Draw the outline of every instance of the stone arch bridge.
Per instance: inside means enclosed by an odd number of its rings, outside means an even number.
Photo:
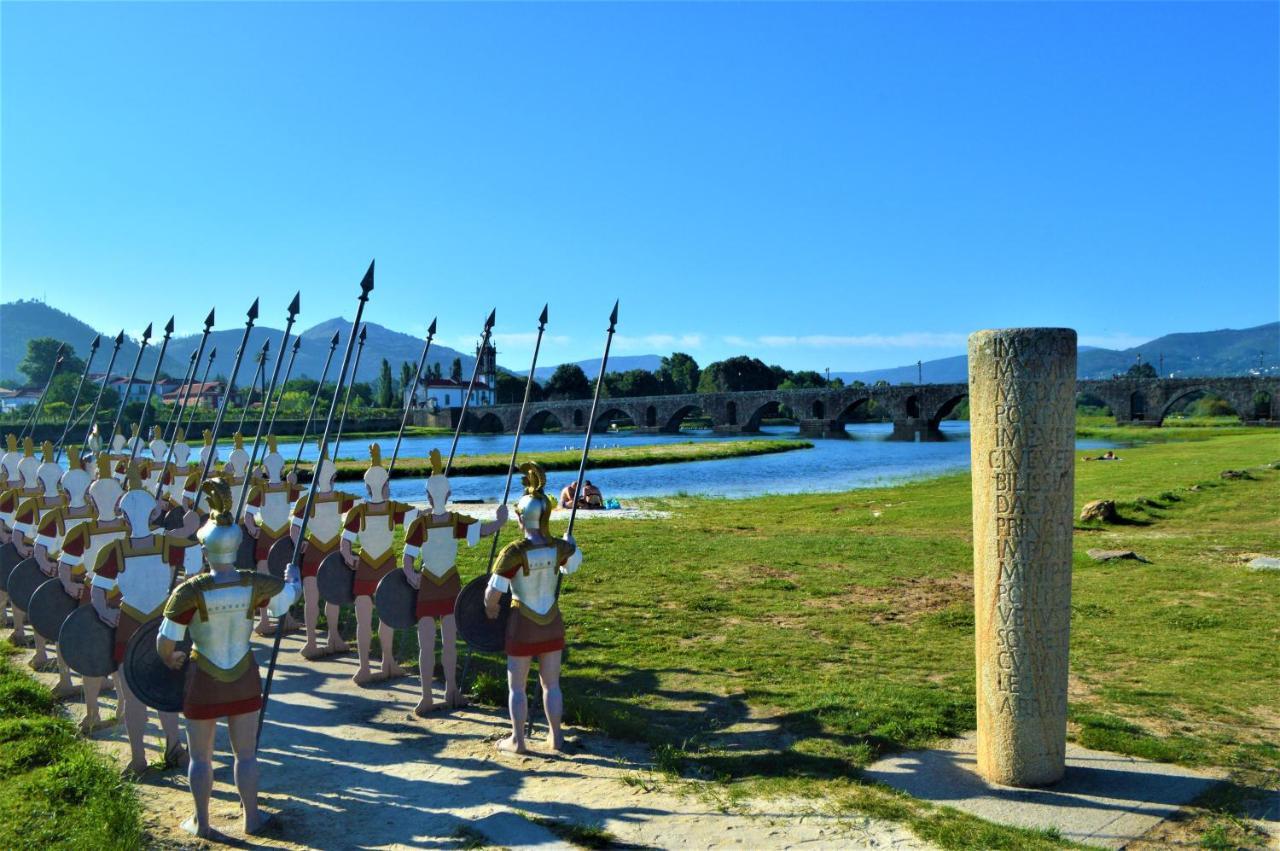
[[[640,431],[678,433],[682,421],[691,414],[709,418],[718,432],[758,432],[762,420],[778,415],[784,405],[799,422],[802,434],[817,437],[844,437],[844,426],[871,402],[893,420],[895,440],[940,440],[939,425],[967,395],[966,383],[907,386],[873,386],[794,390],[752,391],[601,399],[596,428],[602,431],[611,421],[630,420]],[[1109,406],[1117,422],[1159,426],[1179,403],[1194,395],[1210,393],[1224,397],[1244,420],[1269,422],[1278,416],[1276,398],[1280,393],[1280,377],[1241,377],[1233,378],[1140,379],[1078,380],[1077,391],[1084,400],[1098,400]],[[529,404],[524,431],[535,434],[554,427],[564,432],[584,432],[591,405],[590,400],[553,400]],[[521,411],[518,403],[470,409],[464,431],[514,432]],[[460,409],[452,409],[449,416],[455,426]]]

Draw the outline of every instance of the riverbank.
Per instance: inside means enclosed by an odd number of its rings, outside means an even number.
[[[593,448],[590,458],[591,470],[662,465],[700,461],[716,461],[776,454],[814,448],[808,441],[786,439],[778,440],[757,440],[670,443],[623,447]],[[482,475],[506,475],[511,455],[496,453],[492,454],[455,457],[450,474],[477,476]],[[520,460],[537,460],[549,471],[577,470],[581,459],[580,449],[525,453]],[[428,458],[402,458],[397,461],[393,476],[397,478],[425,478],[432,472]],[[339,460],[337,478],[342,481],[359,480],[369,465],[367,458],[358,460]],[[304,464],[299,469],[300,480],[309,480],[310,467]],[[384,457],[389,461],[390,446],[383,446]]]

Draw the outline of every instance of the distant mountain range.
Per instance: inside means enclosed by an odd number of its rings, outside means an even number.
[[[49,336],[69,343],[78,357],[85,358],[95,333],[102,333],[102,343],[92,368],[96,373],[105,370],[117,330],[101,331],[64,312],[34,300],[0,304],[0,379],[19,381],[26,378],[16,369],[26,353],[28,339]],[[357,381],[376,381],[383,357],[388,360],[398,382],[401,362],[417,363],[424,340],[369,322],[366,344],[358,368]],[[335,317],[300,331],[303,340],[291,377],[319,378],[335,331],[342,337],[329,372],[329,381],[336,378],[351,321]],[[220,315],[204,351],[217,350],[212,376],[228,375],[243,334],[245,316],[241,313],[231,316]],[[283,328],[256,325],[250,332],[247,354],[236,383],[246,386],[257,368],[253,358],[267,339],[272,344],[266,367],[269,376]],[[170,339],[163,370],[179,379],[186,374],[190,356],[199,344],[200,333]],[[433,342],[428,362],[440,365],[446,377],[454,358],[460,358],[467,377],[474,364],[475,357]],[[160,326],[168,317],[159,317],[138,374],[150,379],[163,333]],[[128,375],[138,352],[137,341],[127,338],[117,357],[113,373]],[[281,375],[289,359],[286,353]]]
[[[1264,353],[1264,368],[1271,372],[1280,371],[1280,321],[1250,328],[1169,334],[1128,349],[1116,350],[1093,347],[1080,347],[1078,357],[1077,376],[1081,379],[1105,379],[1128,370],[1139,358],[1160,370],[1163,355],[1163,375],[1178,377],[1246,375],[1259,369],[1259,354]],[[950,383],[967,381],[967,355],[957,356],[923,362],[920,369],[925,383]],[[894,384],[918,381],[916,363],[893,368],[856,372],[833,372],[832,377],[840,377],[848,383],[856,380],[871,384],[882,379]]]
[[[1170,334],[1126,350],[1080,347],[1077,376],[1095,380],[1125,372],[1139,357],[1159,369],[1162,354],[1164,376],[1244,375],[1257,370],[1261,351],[1267,372],[1280,372],[1280,321],[1251,328]],[[30,338],[46,336],[69,342],[81,358],[97,330],[73,316],[34,300],[0,304],[0,379],[15,381],[25,378],[17,370]],[[383,358],[387,358],[398,381],[401,362],[416,364],[423,340],[368,322],[367,342],[358,370],[358,381],[375,381]],[[292,376],[318,378],[335,330],[345,337],[350,321],[335,317],[300,331],[303,341]],[[223,328],[210,334],[209,348],[218,348],[213,375],[227,375],[243,333],[243,314],[218,317]],[[924,382],[950,383],[967,381],[967,357],[961,355],[923,362],[922,369]],[[870,384],[883,379],[893,384],[918,381],[916,364],[893,368],[858,372],[833,372],[831,376]],[[171,375],[181,377],[199,340],[199,333],[171,339],[164,368]],[[470,374],[475,356],[433,343],[429,359],[447,374],[455,357],[461,359],[465,376]],[[661,355],[611,356],[609,371],[657,370]],[[269,338],[274,351],[282,329],[256,326],[250,334],[249,351],[255,354]],[[127,375],[138,352],[135,340],[126,340],[112,371]],[[158,317],[151,344],[144,355],[139,375],[150,377],[162,331],[157,327],[166,317]],[[105,369],[116,329],[102,331],[102,345],[94,365],[95,372]],[[576,362],[591,379],[599,372],[599,358]],[[255,366],[247,356],[237,383],[245,386],[252,377]],[[542,366],[535,373],[540,381],[550,377],[556,366]],[[329,378],[335,378],[342,352],[340,344]],[[517,367],[512,372],[523,376],[524,370]]]

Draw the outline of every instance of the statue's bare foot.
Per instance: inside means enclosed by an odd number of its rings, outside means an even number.
[[[360,667],[352,677],[352,681],[358,685],[366,685],[373,681],[374,677],[371,670],[366,667]]]
[[[259,812],[253,820],[246,814],[244,825],[244,830],[247,835],[258,835],[270,830],[278,824],[277,820],[272,815]]]
[[[437,703],[428,698],[424,698],[417,705],[414,710],[414,714],[420,717],[426,717],[431,713],[435,712],[442,708],[445,704]]]
[[[131,760],[122,773],[125,779],[130,780],[135,780],[143,775],[149,769],[149,765],[144,758],[142,761]]]
[[[35,655],[28,661],[28,665],[34,670],[39,670],[49,664],[51,660],[45,653],[41,652]]]
[[[527,753],[527,749],[523,740],[519,740],[513,735],[497,742],[496,747],[499,751],[510,753],[521,754]]]
[[[85,736],[89,736],[98,731],[113,726],[117,723],[117,718],[113,716],[107,719],[103,719],[96,714],[91,716],[87,715],[80,723],[78,727],[81,734]]]
[[[379,675],[380,679],[395,679],[407,676],[407,672],[401,667],[394,663],[384,663],[381,667]]]
[[[340,639],[330,639],[326,644],[324,648],[324,655],[335,655],[347,653],[350,649],[348,644],[344,641]]]
[[[469,702],[463,694],[456,688],[446,689],[444,701],[445,705],[451,709],[455,709],[467,706]]]
[[[186,747],[179,742],[176,742],[166,750],[164,757],[164,765],[165,769],[180,768],[184,770],[189,766],[189,755]]]
[[[79,692],[79,687],[75,686],[70,680],[63,682],[59,682],[52,691],[54,697],[58,700],[66,699],[75,695]]]
[[[197,818],[193,815],[183,822],[180,827],[184,831],[201,838],[208,839],[212,838],[216,834],[209,825],[200,825]]]
[[[256,626],[255,631],[259,636],[266,637],[274,635],[275,629],[275,625],[269,621],[262,621]]]
[[[566,743],[563,734],[559,734],[548,738],[548,746],[551,751],[558,752],[564,752],[566,749]]]
[[[314,660],[321,658],[325,654],[318,645],[313,642],[309,642],[304,645],[300,652],[305,659]]]

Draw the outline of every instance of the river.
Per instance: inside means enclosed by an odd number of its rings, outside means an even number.
[[[934,476],[968,469],[970,447],[967,421],[947,421],[941,425],[947,441],[924,443],[890,442],[891,423],[850,424],[848,440],[814,440],[812,449],[756,457],[588,471],[588,476],[606,496],[620,499],[685,494],[740,498],[772,493],[836,492]],[[736,440],[753,436],[717,435],[705,430],[676,435],[611,433],[594,436],[592,446],[632,446],[678,442]],[[456,499],[494,501],[501,497],[505,476],[468,476],[451,478]],[[536,458],[539,452],[582,447],[582,434],[529,434],[522,437],[521,454]],[[459,455],[510,453],[513,435],[464,435],[459,439]],[[433,447],[448,456],[450,437],[409,437],[402,444],[401,457],[425,457]],[[391,495],[400,500],[424,500],[425,478],[392,480]],[[370,438],[344,439],[340,457],[364,457]],[[549,473],[548,493],[554,495],[575,477],[572,471]],[[761,436],[799,439],[797,426],[763,427]],[[290,462],[297,450],[297,441],[281,440],[279,450]],[[1113,445],[1102,441],[1079,440],[1078,449],[1101,449]],[[388,459],[395,437],[377,438]],[[303,460],[314,460],[317,453],[314,441],[303,451]],[[340,483],[345,490],[362,492],[360,482]]]

